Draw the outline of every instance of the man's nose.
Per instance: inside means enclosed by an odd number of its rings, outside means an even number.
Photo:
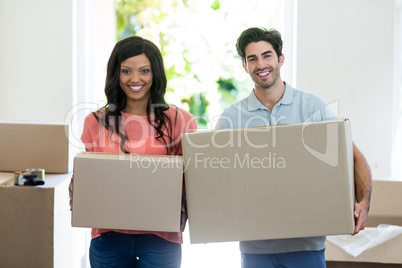
[[[257,62],[257,68],[259,69],[263,69],[265,66],[265,64],[263,60],[262,59],[258,59]]]

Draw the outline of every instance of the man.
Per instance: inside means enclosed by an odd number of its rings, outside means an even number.
[[[216,129],[252,127],[266,125],[301,123],[308,121],[322,121],[336,118],[335,114],[328,108],[322,99],[312,94],[300,91],[293,88],[281,80],[280,69],[284,62],[284,56],[282,52],[282,41],[280,33],[275,30],[267,30],[263,28],[251,28],[244,31],[237,40],[237,51],[242,60],[242,64],[245,70],[250,76],[254,83],[254,89],[248,97],[227,107],[217,122]],[[240,246],[243,268],[288,267],[302,267],[311,268],[326,267],[324,254],[326,237],[308,237],[306,238],[282,239],[240,242]],[[372,183],[370,168],[361,152],[353,144],[355,182],[357,203],[355,204],[354,213],[356,220],[355,234],[364,229],[370,202]]]

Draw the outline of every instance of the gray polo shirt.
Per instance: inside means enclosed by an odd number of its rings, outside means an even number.
[[[321,98],[309,93],[294,89],[289,84],[285,83],[285,91],[283,96],[271,111],[263,105],[257,98],[253,90],[248,97],[227,107],[219,118],[216,125],[215,129],[236,128],[241,128],[271,125],[299,123],[330,120],[337,117]],[[249,241],[240,241],[240,249],[242,253],[260,254],[293,252],[298,251],[310,251],[321,250],[325,248],[325,237],[310,237],[306,238],[279,239],[271,240]]]

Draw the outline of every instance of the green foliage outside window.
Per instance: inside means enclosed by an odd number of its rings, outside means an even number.
[[[187,110],[195,116],[200,128],[211,128],[210,118],[219,114],[227,106],[235,101],[243,94],[250,92],[250,87],[245,85],[244,70],[241,70],[243,76],[239,75],[241,63],[237,56],[235,49],[235,40],[245,24],[238,24],[238,32],[233,32],[239,19],[230,17],[228,10],[233,4],[227,3],[223,0],[115,0],[117,19],[117,41],[129,36],[138,35],[150,40],[160,48],[164,59],[168,82],[166,98],[168,103],[176,105]]]

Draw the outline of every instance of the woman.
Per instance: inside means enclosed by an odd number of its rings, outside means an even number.
[[[181,155],[182,151],[180,138],[182,133],[196,131],[197,125],[193,116],[187,112],[176,107],[167,105],[164,99],[167,81],[162,56],[159,50],[152,42],[137,36],[133,36],[120,41],[115,46],[108,61],[105,91],[108,103],[102,108],[86,117],[81,138],[87,150],[93,152],[124,153],[150,154],[157,155]],[[128,230],[114,230],[93,228],[89,254],[91,267],[134,267],[143,268],[170,267],[174,268],[180,267],[181,259],[181,253],[182,233],[155,232]],[[182,226],[183,231],[186,217],[183,205]]]

